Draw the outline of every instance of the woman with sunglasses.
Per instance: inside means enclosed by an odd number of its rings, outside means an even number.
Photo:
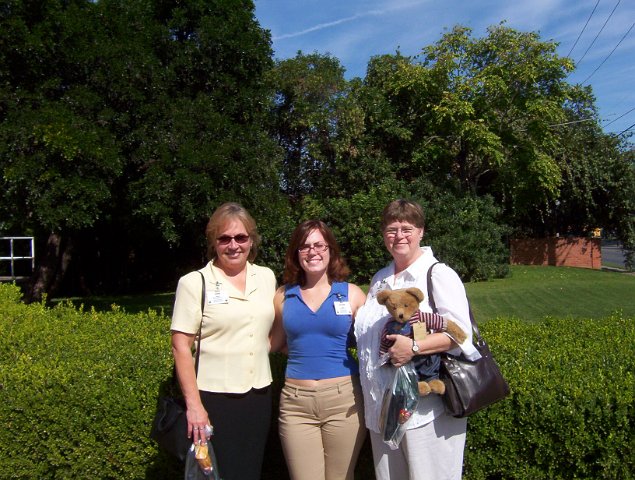
[[[285,384],[280,395],[279,432],[291,480],[352,480],[357,458],[365,437],[362,400],[358,366],[348,349],[352,334],[352,325],[357,309],[365,302],[365,295],[359,287],[345,281],[350,271],[340,254],[340,250],[333,234],[323,221],[309,220],[298,225],[292,234],[285,258],[284,286],[278,289],[274,298],[276,317],[272,334],[272,350],[287,347],[288,357]]]
[[[206,439],[206,428],[213,427],[212,443],[218,462],[219,473],[224,480],[259,480],[271,417],[271,395],[270,386],[272,379],[268,355],[269,347],[269,335],[274,319],[273,298],[276,287],[275,276],[270,269],[253,264],[260,241],[255,222],[243,207],[235,203],[224,203],[212,214],[206,229],[209,263],[202,269],[183,276],[178,283],[171,327],[173,351],[178,379],[186,402],[189,437],[195,442]],[[200,354],[198,372],[195,372],[192,350],[200,326],[201,330]],[[204,276],[205,302],[201,318],[202,279],[200,273]]]

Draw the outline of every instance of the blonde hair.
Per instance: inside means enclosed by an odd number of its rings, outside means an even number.
[[[221,205],[214,211],[209,220],[205,231],[207,242],[207,256],[210,261],[216,257],[216,242],[220,231],[229,220],[239,220],[244,226],[252,242],[251,248],[248,257],[248,261],[253,262],[257,255],[257,251],[261,241],[261,238],[257,230],[256,222],[246,209],[239,204],[234,202],[228,202]]]

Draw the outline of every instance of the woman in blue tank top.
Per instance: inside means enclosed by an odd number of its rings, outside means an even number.
[[[274,298],[275,318],[271,338],[273,351],[286,348],[288,356],[285,384],[280,397],[279,432],[291,480],[332,480],[353,479],[356,460],[366,435],[364,423],[358,364],[348,350],[354,316],[357,310],[365,301],[365,295],[358,286],[345,282],[350,271],[340,254],[340,250],[333,234],[323,221],[309,220],[298,225],[292,234],[285,258],[284,285],[278,289]]]

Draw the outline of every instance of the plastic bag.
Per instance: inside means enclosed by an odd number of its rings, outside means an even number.
[[[191,446],[186,456],[185,469],[185,480],[221,480],[218,473],[217,462],[210,440],[203,440]]]
[[[416,409],[419,401],[418,381],[416,372],[412,361],[407,364],[396,368],[395,374],[391,388],[387,389],[384,394],[380,418],[380,425],[383,441],[392,449],[397,449],[407,429],[407,423]]]

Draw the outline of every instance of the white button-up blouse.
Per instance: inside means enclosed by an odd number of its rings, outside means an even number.
[[[380,365],[380,339],[383,327],[390,317],[385,307],[377,302],[377,294],[382,290],[416,287],[423,291],[426,296],[419,309],[424,312],[433,312],[428,303],[427,284],[427,272],[431,265],[437,262],[430,247],[422,247],[422,255],[411,265],[398,275],[394,275],[394,262],[375,274],[371,283],[365,304],[358,310],[355,321],[355,328],[360,366],[360,376],[364,397],[366,425],[370,430],[380,433],[379,420],[384,391],[391,386],[396,369],[390,365]],[[433,292],[438,314],[452,319],[462,327],[467,336],[465,342],[450,352],[458,355],[461,351],[470,359],[477,359],[481,356],[472,343],[472,329],[469,314],[469,306],[464,287],[457,273],[446,264],[437,264],[432,271]],[[409,429],[425,425],[444,412],[444,408],[440,395],[431,394],[420,398],[418,407],[408,424]]]

